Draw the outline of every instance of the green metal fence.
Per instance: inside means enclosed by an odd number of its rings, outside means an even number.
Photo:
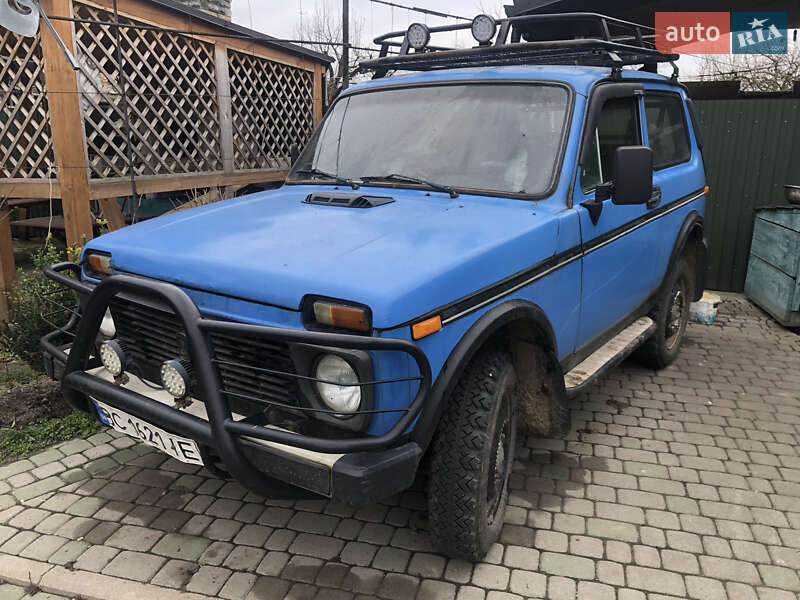
[[[783,185],[800,183],[800,98],[750,98],[745,99],[696,101],[705,139],[704,152],[711,192],[707,210],[707,228],[710,245],[710,253],[706,284],[708,289],[727,291],[742,291],[744,287],[756,207],[785,203]]]

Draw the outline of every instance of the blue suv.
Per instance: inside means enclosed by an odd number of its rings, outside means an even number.
[[[380,38],[381,56],[365,65],[376,77],[341,94],[295,163],[283,188],[247,196],[137,224],[88,243],[81,264],[55,264],[47,274],[78,293],[68,325],[43,338],[49,370],[72,405],[182,461],[200,465],[268,497],[296,497],[300,490],[354,504],[379,501],[409,488],[420,472],[427,476],[431,536],[445,554],[473,560],[482,558],[502,527],[518,429],[535,436],[562,436],[570,430],[569,399],[629,355],[657,370],[674,360],[685,334],[689,303],[702,295],[706,256],[704,216],[707,191],[700,134],[691,104],[677,78],[657,75],[653,66],[676,58],[655,51],[645,28],[594,14],[513,17],[499,22],[482,14],[471,25],[477,47],[447,50],[430,44],[431,35],[463,27],[428,28],[421,24]]]

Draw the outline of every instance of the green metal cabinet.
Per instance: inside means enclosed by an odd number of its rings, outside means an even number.
[[[757,210],[745,288],[747,296],[769,313],[781,324],[788,327],[800,327],[800,207],[785,206],[787,207],[767,207]]]

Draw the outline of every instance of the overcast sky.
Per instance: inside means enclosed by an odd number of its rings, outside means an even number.
[[[299,25],[304,21],[308,21],[317,9],[326,9],[337,16],[341,14],[343,0],[232,0],[232,22],[284,39],[292,39],[296,37]],[[351,33],[360,27],[362,34],[360,40],[351,40],[352,44],[361,43],[371,47],[373,38],[390,31],[407,29],[408,25],[416,21],[423,22],[431,26],[457,23],[457,20],[435,17],[374,3],[369,0],[350,0],[351,22]],[[503,5],[512,2],[504,0],[393,0],[398,4],[416,6],[469,18],[483,12],[496,16],[505,16]],[[679,63],[682,76],[690,77],[696,73],[697,61],[690,57],[682,57]],[[472,44],[471,34],[466,30],[447,40],[436,41],[458,45]],[[718,55],[715,60],[727,65],[730,58]],[[661,66],[661,73],[671,73],[670,66]]]

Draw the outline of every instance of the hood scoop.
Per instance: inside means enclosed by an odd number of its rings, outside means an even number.
[[[302,203],[319,205],[366,209],[367,208],[373,208],[395,202],[394,198],[381,196],[374,196],[359,194],[336,194],[314,193],[307,196]]]

